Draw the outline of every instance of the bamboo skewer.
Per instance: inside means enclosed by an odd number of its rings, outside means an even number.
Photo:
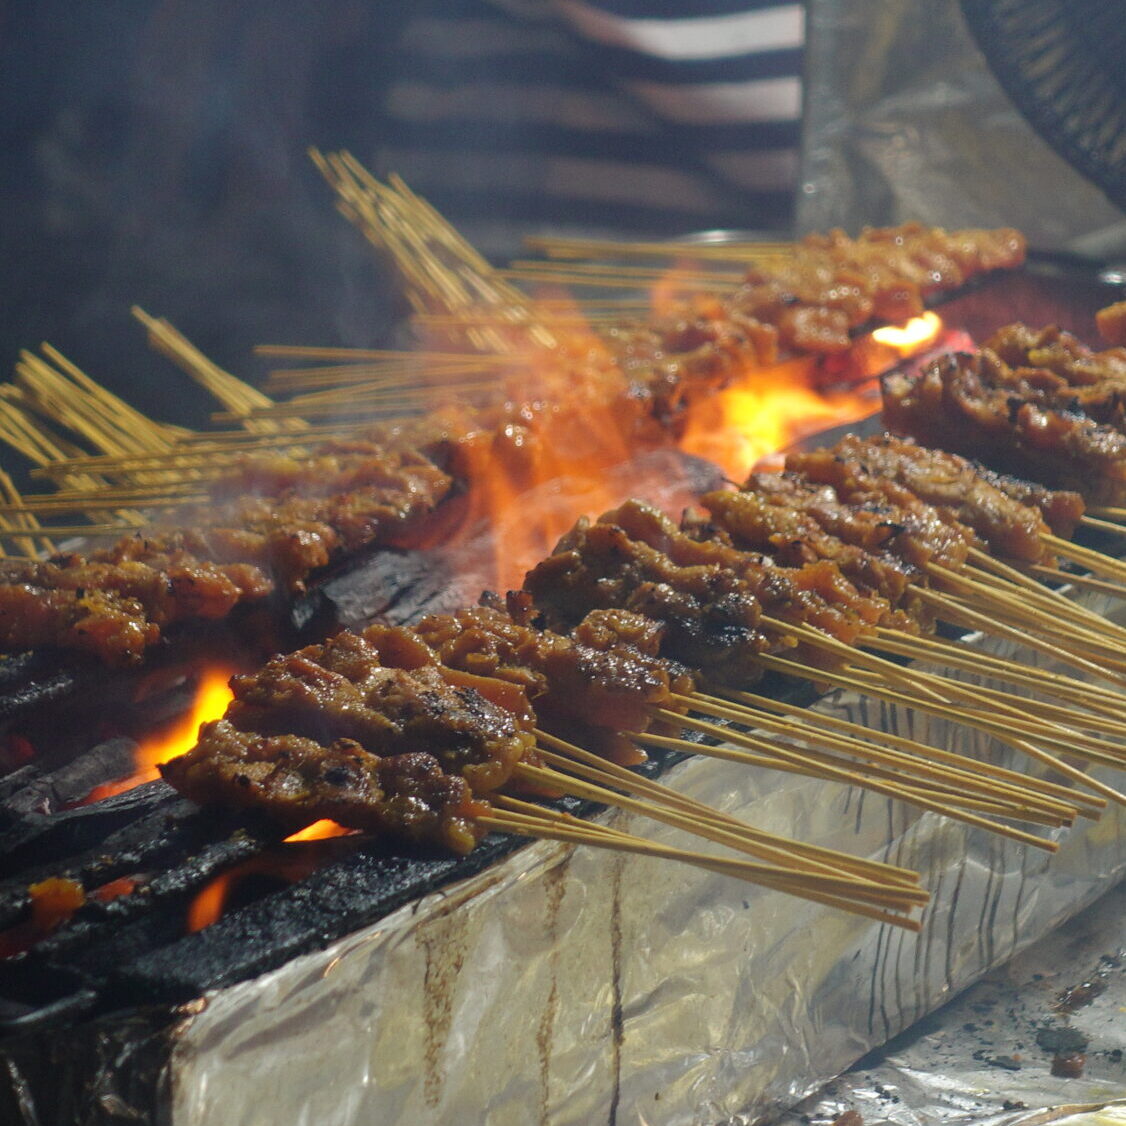
[[[689,716],[682,719],[684,725],[717,738],[726,731],[725,740],[780,760],[800,772],[811,770],[818,776],[875,789],[879,792],[893,791],[886,796],[899,796],[908,802],[921,795],[941,801],[955,818],[962,809],[983,808],[995,813],[1006,807],[998,801],[970,797],[950,786],[924,779],[906,779],[901,772],[888,770],[880,766],[835,758],[808,748],[800,750],[775,744],[744,733]],[[668,723],[671,713],[662,713],[661,718]],[[881,779],[881,783],[869,783],[870,778]],[[725,757],[719,748],[716,752],[717,757]]]
[[[916,932],[921,929],[921,923],[905,914],[897,914],[811,887],[808,879],[801,885],[791,882],[788,873],[774,875],[772,870],[754,871],[750,864],[709,857],[705,854],[690,853],[655,844],[623,833],[588,832],[570,827],[551,817],[530,817],[512,813],[494,814],[478,816],[477,821],[488,829],[539,839],[548,839],[574,844],[586,844],[631,853],[684,862],[721,874],[743,879],[768,888]]]
[[[772,842],[756,840],[750,832],[719,827],[709,819],[702,819],[688,812],[619,794],[601,785],[552,770],[523,763],[517,769],[518,776],[534,783],[559,788],[573,796],[620,808],[663,823],[733,849],[751,854],[768,863],[791,866],[794,870],[848,881],[863,888],[876,901],[884,901],[893,888],[895,897],[923,903],[930,897],[913,882],[905,883],[899,880],[880,881],[852,872],[841,871],[839,867],[811,859],[790,849],[790,842],[778,837]],[[541,748],[540,754],[554,766],[563,766],[573,771],[577,764]]]
[[[1023,618],[1028,629],[1046,631],[1081,637],[1096,637],[1100,635],[1126,643],[1126,632],[1113,623],[1094,615],[1087,617],[1081,608],[1037,584],[1038,589],[1029,589],[983,572],[976,577],[931,564],[927,568],[931,575],[953,589],[958,598],[980,600],[989,610]]]
[[[817,629],[801,624],[791,623],[763,614],[760,620],[761,624],[777,632],[794,638],[808,645],[850,660],[857,660],[869,667],[880,670],[890,679],[897,681],[912,675],[902,667],[874,654],[868,654]],[[919,685],[917,689],[937,700],[943,700],[941,693]],[[815,670],[811,670],[811,679],[816,679]]]
[[[770,844],[783,844],[797,856],[813,864],[824,865],[868,879],[883,880],[913,884],[918,883],[918,874],[910,870],[883,862],[854,857],[834,850],[788,839],[753,828],[742,821],[686,796],[670,788],[550,734],[537,730],[536,735],[542,749],[552,747],[571,770],[581,766],[591,771],[596,781],[604,778],[606,785],[621,787],[671,807],[683,810],[700,820],[742,834],[755,841]]]
[[[1126,534],[1126,527],[1108,520],[1098,518],[1089,512],[1081,517],[1079,521],[1081,525],[1121,536]]]
[[[1047,580],[1089,589],[1121,599],[1126,597],[1126,586],[1105,580],[1096,579],[1089,575],[1070,572],[1040,564],[1035,564],[1028,567],[1028,572]]]
[[[1018,697],[1019,707],[1013,705],[1011,695],[982,686],[972,686],[953,680],[945,682],[950,686],[950,703],[958,703],[980,717],[979,724],[993,724],[1005,732],[1022,731],[1035,738],[1039,744],[1055,748],[1062,753],[1070,754],[1112,766],[1122,753],[1116,743],[1110,743],[1082,733],[1069,726],[1064,726],[1041,714],[1030,719],[1026,699]],[[848,668],[849,675],[869,683],[878,683],[878,679],[868,670],[853,666]],[[993,719],[997,715],[1004,716],[1003,720]]]
[[[1050,588],[1002,561],[994,560],[977,549],[971,549],[977,568],[976,580],[1003,590],[1013,596],[1019,590],[1021,598],[1030,599],[1051,617],[1062,615],[1126,644],[1126,629],[1089,609],[1069,599],[1061,592]]]
[[[1063,624],[1043,614],[1033,613],[1008,597],[989,600],[972,593],[960,593],[942,596],[940,616],[951,623],[1013,640],[1121,687],[1126,685],[1121,674],[1126,673],[1126,664],[1121,655],[1122,651],[1113,638],[1101,635],[1073,622]]]
[[[128,523],[123,522],[114,524],[68,525],[50,525],[42,526],[44,550],[51,554],[55,553],[58,549],[52,541],[45,538],[47,534],[57,539],[84,537],[103,539],[107,537],[121,538],[142,533],[151,526],[148,522]],[[27,536],[27,531],[14,528],[0,528],[0,540],[17,540]],[[37,555],[37,549],[24,553],[30,557]]]
[[[1044,748],[1055,749],[1057,753],[1074,755],[1093,763],[1118,767],[1125,762],[1117,745],[1085,735],[1071,727],[1054,722],[1048,716],[1040,715],[1033,719],[1012,705],[1010,695],[982,687],[971,688],[963,685],[964,691],[950,693],[952,697],[970,709],[970,714],[976,716],[978,726],[996,733],[1022,732]],[[850,668],[849,673],[857,679],[871,684],[875,682],[871,673],[864,669]],[[992,720],[993,715],[1002,715],[1004,720]]]
[[[1109,520],[1117,520],[1126,521],[1126,508],[1111,506],[1101,506],[1089,505],[1086,510],[1089,515],[1105,518]]]
[[[802,641],[843,657],[854,667],[860,666],[881,674],[888,682],[903,684],[911,690],[935,701],[949,700],[950,695],[966,700],[968,689],[960,682],[936,677],[916,669],[909,670],[822,634],[817,630],[806,627],[796,627],[764,616],[761,622],[781,631],[785,630]],[[1032,711],[1049,718],[1064,718],[1081,724],[1084,718],[1081,714],[1059,709],[1037,701],[1027,701],[1021,703],[1025,711]],[[1105,743],[1086,740],[1085,745],[1100,753],[1098,761],[1109,762],[1104,753],[1111,748]],[[1070,732],[1080,742],[1085,742],[1077,732]],[[815,670],[808,675],[816,681],[817,674]]]
[[[865,645],[924,664],[935,664],[968,672],[981,674],[1067,701],[1076,707],[1068,708],[1068,719],[1087,728],[1126,737],[1126,722],[1113,717],[1121,716],[1124,699],[1121,694],[1107,693],[1105,697],[1085,690],[1089,686],[1080,681],[1058,676],[1032,666],[1016,666],[1013,662],[996,659],[956,642],[935,642],[930,639],[906,636],[894,630],[878,629],[876,638],[865,638]],[[1037,709],[1052,710],[1050,705],[1037,701]]]
[[[764,710],[756,711],[744,704],[732,704],[719,700],[683,697],[678,702],[715,717],[753,725],[757,728],[791,736],[876,763],[881,763],[904,770],[905,777],[910,774],[938,784],[953,794],[975,793],[994,800],[997,805],[1011,805],[1014,818],[1036,811],[1034,819],[1047,818],[1043,823],[1058,825],[1071,824],[1078,812],[1077,808],[996,775],[989,777],[975,771],[978,761],[950,752],[937,764],[931,755],[917,753],[874,744],[871,740],[877,734],[866,730],[867,740],[842,732],[832,733],[818,729],[817,725],[804,722],[797,716],[778,717]]]
[[[737,690],[724,690],[721,699],[739,705],[749,705],[747,723],[753,722],[764,709],[792,718],[803,724],[810,724],[867,738],[878,738],[882,743],[900,748],[914,755],[940,762],[972,762],[974,771],[985,777],[1012,783],[1018,788],[1029,789],[1059,802],[1062,807],[1072,807],[1081,815],[1097,819],[1108,804],[1105,799],[1031,775],[966,756],[886,731],[873,731],[860,724],[820,712],[749,692]]]
[[[749,877],[756,875],[793,879],[800,885],[831,893],[846,894],[869,904],[907,908],[924,905],[930,898],[930,894],[914,884],[892,883],[881,884],[858,877],[783,867],[779,864],[768,865],[708,856],[708,861],[718,861],[724,869],[734,873],[743,872]],[[516,776],[541,786],[561,787],[576,796],[606,805],[616,805],[627,811],[664,821],[693,833],[702,827],[694,819],[641,802],[551,770],[521,762],[516,769]]]
[[[1045,533],[1040,537],[1054,553],[1079,564],[1097,574],[1126,581],[1126,562],[1115,559],[1102,553],[1073,543],[1051,534]]]
[[[787,242],[721,242],[717,243],[637,240],[630,241],[572,238],[553,236],[525,236],[524,245],[551,258],[590,258],[601,259],[632,256],[669,258],[676,257],[711,259],[751,263],[767,259],[787,259],[793,256],[794,244]]]
[[[965,806],[976,804],[971,801],[956,805],[945,799],[945,793],[938,794],[890,780],[878,768],[860,774],[853,763],[844,764],[830,756],[808,751],[800,751],[774,744],[736,730],[693,717],[662,710],[661,718],[668,723],[676,722],[719,741],[720,745],[697,744],[690,741],[648,732],[635,736],[640,742],[747,765],[761,766],[825,779],[863,788],[975,826],[1048,851],[1055,851],[1059,847],[1054,842],[974,812]]]
[[[860,670],[849,673],[839,671],[817,670],[818,678],[839,687],[849,688],[877,698],[983,730],[1019,750],[1104,797],[1126,805],[1126,796],[1026,739],[1016,737],[1004,723],[990,721],[986,716],[961,708],[933,703],[874,682]],[[757,659],[764,667],[804,679],[809,677],[809,670],[798,663],[767,654],[760,654]]]
[[[1110,672],[1104,665],[1091,661],[1076,653],[1029,634],[1024,630],[987,617],[964,603],[930,589],[919,588],[916,593],[920,599],[929,603],[937,609],[942,617],[953,624],[994,634],[1017,642],[1063,663],[1115,684],[1126,685],[1126,679]]]

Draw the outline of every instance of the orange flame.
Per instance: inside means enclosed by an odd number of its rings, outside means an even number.
[[[904,326],[887,326],[874,330],[871,334],[872,339],[896,350],[898,354],[905,357],[913,355],[937,338],[943,326],[941,318],[931,310],[911,319]]]
[[[285,843],[317,840],[349,835],[356,832],[330,819],[321,819],[292,834],[284,839]]]
[[[478,570],[484,586],[501,590],[520,585],[524,572],[552,550],[560,536],[583,514],[601,512],[622,500],[621,474],[638,452],[647,418],[643,404],[631,400],[625,374],[619,370],[604,341],[586,327],[577,306],[565,329],[555,320],[556,347],[525,352],[525,362],[510,376],[505,404],[496,417],[496,425],[476,430],[457,443],[467,488],[466,511],[459,528],[443,544],[456,558],[459,571]],[[564,306],[559,298],[553,308]]]
[[[344,828],[331,821],[321,821],[289,838],[279,846],[240,863],[209,881],[197,894],[188,907],[186,926],[190,934],[211,925],[220,919],[232,896],[248,878],[256,877],[272,884],[293,884],[305,879],[320,867],[351,852],[358,845],[360,835]],[[302,834],[318,827],[318,836],[305,838]],[[358,839],[341,841],[325,838],[354,837]]]
[[[878,389],[873,377],[894,364],[901,357],[919,354],[938,337],[943,322],[931,311],[898,328],[883,328],[858,341],[846,356],[833,358],[832,368],[849,374],[846,386],[828,390],[818,387],[825,376],[814,357],[803,357],[753,369],[723,391],[692,404],[680,448],[720,465],[730,479],[739,481],[783,448],[815,432],[867,418],[879,407]]]
[[[201,672],[195,698],[189,711],[158,733],[153,734],[140,745],[136,754],[134,772],[128,777],[100,785],[88,796],[87,801],[92,802],[120,793],[157,778],[159,765],[191,749],[197,739],[200,725],[209,720],[221,717],[233,696],[229,683],[233,670],[216,666]]]
[[[205,885],[189,905],[186,926],[189,933],[194,933],[211,925],[221,917],[222,911],[232,889],[234,878],[234,873],[224,873]]]
[[[483,426],[459,441],[459,474],[468,484],[461,526],[443,540],[458,575],[479,577],[478,585],[501,591],[519,585],[526,570],[548,554],[580,515],[595,516],[632,495],[644,495],[671,513],[692,501],[684,470],[671,459],[646,466],[642,452],[668,446],[668,438],[630,391],[630,378],[603,339],[585,326],[577,304],[565,322],[554,320],[555,348],[525,351],[509,377],[508,401],[492,426]],[[942,328],[938,316],[928,313],[899,328],[863,337],[846,354],[818,359],[807,357],[757,367],[723,391],[702,396],[689,404],[680,449],[720,465],[732,478],[741,478],[762,459],[813,432],[865,418],[879,407],[874,377],[908,355],[924,350]],[[654,305],[667,310],[683,309],[682,279],[674,269],[653,290]],[[564,307],[564,298],[555,297],[552,310]]]
[[[768,456],[810,433],[869,416],[876,407],[871,388],[830,393],[816,391],[811,385],[814,366],[812,359],[805,358],[772,365],[748,373],[742,380],[692,407],[680,445],[685,451],[717,463],[731,480],[741,480]]]

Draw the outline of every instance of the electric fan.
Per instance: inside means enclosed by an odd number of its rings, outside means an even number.
[[[1001,85],[1034,128],[1061,156],[1098,186],[1117,207],[1126,210],[1126,4],[1121,0],[961,0],[961,6],[970,28]],[[1036,175],[1030,163],[1029,176]]]

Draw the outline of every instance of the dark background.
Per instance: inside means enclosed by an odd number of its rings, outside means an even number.
[[[152,353],[128,310],[133,303],[171,321],[214,360],[243,377],[262,373],[265,365],[249,356],[255,342],[372,344],[385,336],[394,315],[389,280],[362,237],[334,211],[332,193],[306,158],[305,145],[351,148],[362,160],[381,146],[379,103],[393,68],[397,38],[410,5],[380,0],[241,0],[237,4],[215,0],[0,0],[0,129],[2,133],[0,249],[0,378],[8,378],[19,351],[49,341],[90,374],[152,415],[198,425],[209,404],[171,364]]]

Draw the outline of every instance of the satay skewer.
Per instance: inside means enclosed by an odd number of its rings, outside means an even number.
[[[479,820],[483,826],[501,832],[574,844],[583,844],[662,859],[686,862],[722,875],[732,876],[778,891],[916,932],[921,929],[921,922],[905,913],[915,906],[914,902],[904,903],[901,914],[859,901],[851,896],[852,888],[847,882],[835,885],[826,878],[795,874],[767,866],[693,853],[654,843],[616,831],[579,829],[554,816],[533,816],[507,812],[482,815]]]
[[[905,883],[900,880],[877,880],[865,875],[842,871],[834,865],[812,860],[806,855],[792,852],[781,842],[768,843],[754,839],[745,833],[724,829],[682,811],[621,794],[591,781],[561,773],[557,770],[521,763],[516,768],[515,777],[544,787],[560,789],[572,796],[619,808],[685,831],[718,844],[756,856],[762,861],[810,874],[849,881],[861,896],[884,902],[889,898],[923,904],[930,896],[913,882]],[[566,759],[541,750],[540,754],[550,763],[566,765]]]
[[[1029,598],[1049,615],[1064,615],[1088,627],[1126,642],[1126,628],[1067,597],[1065,593],[1040,582],[1029,574],[1000,560],[995,560],[976,549],[970,549],[975,580],[1014,594],[1018,591]],[[1085,577],[1038,564],[1030,564],[1027,569],[1072,586],[1090,585]],[[1126,589],[1096,582],[1095,588],[1121,596],[1126,595]]]
[[[880,628],[876,637],[864,638],[865,646],[910,659],[915,663],[930,664],[976,673],[1066,701],[1073,706],[1067,710],[1067,720],[1090,730],[1126,737],[1126,720],[1121,720],[1124,699],[1121,693],[1091,691],[1092,685],[1029,665],[1019,665],[1011,661],[995,659],[968,645],[906,635],[901,632]],[[1036,710],[1062,718],[1064,713],[1041,701],[1036,701]]]
[[[715,744],[695,743],[686,739],[647,732],[635,736],[640,743],[733,762],[802,774],[862,787],[878,794],[901,801],[1051,852],[1059,848],[1055,842],[973,812],[974,807],[996,814],[999,803],[981,802],[971,798],[954,801],[948,792],[912,786],[878,767],[862,773],[849,763],[809,749],[797,750],[695,717],[681,717],[682,724],[714,739]]]
[[[891,688],[860,670],[849,672],[834,670],[819,670],[818,675],[826,682],[835,686],[854,689],[868,695],[985,731],[1076,782],[1119,804],[1126,804],[1125,795],[1025,738],[1016,737],[1006,722],[990,720],[985,713],[932,702]],[[764,667],[804,679],[809,677],[808,669],[797,662],[764,653],[759,659]]]
[[[1027,779],[1014,773],[1008,779],[995,772],[988,777],[975,769],[981,765],[976,760],[949,752],[940,758],[927,745],[915,743],[910,751],[875,744],[876,733],[862,729],[866,738],[849,733],[826,731],[793,715],[780,717],[765,711],[754,711],[743,703],[727,703],[718,699],[703,699],[696,694],[675,699],[685,707],[718,718],[752,725],[759,729],[803,739],[842,753],[903,769],[905,782],[912,774],[957,792],[975,793],[1022,810],[1038,810],[1055,825],[1071,824],[1079,811],[1076,806],[1038,792],[1026,785]]]
[[[589,777],[608,786],[625,789],[665,805],[685,811],[701,822],[746,835],[752,840],[769,844],[783,844],[794,855],[816,864],[826,864],[841,871],[871,879],[918,884],[919,876],[915,871],[884,862],[855,857],[835,850],[788,839],[753,827],[734,817],[714,809],[671,788],[549,733],[536,730],[541,755],[545,747],[554,749],[563,761],[556,764],[562,769],[575,770],[580,767],[590,772]]]
[[[1028,573],[1054,583],[1070,585],[1088,589],[1120,599],[1126,598],[1126,585],[1097,579],[1087,574],[1081,574],[1041,564],[1032,564],[1027,567]]]
[[[1056,800],[1061,806],[1075,808],[1079,815],[1097,819],[1108,803],[1105,799],[1081,790],[937,747],[889,731],[875,731],[860,724],[813,709],[792,704],[759,694],[737,689],[719,689],[716,698],[721,702],[745,707],[744,722],[756,722],[763,710],[790,718],[800,727],[809,726],[823,727],[902,749],[917,757],[963,765],[985,778],[1002,780],[1019,789],[1032,790],[1039,794]],[[711,702],[712,697],[696,692],[691,699]]]
[[[1045,543],[1054,553],[1079,564],[1097,574],[1126,581],[1126,563],[1098,551],[1078,545],[1055,535],[1046,533],[1043,538]]]
[[[960,598],[978,601],[991,610],[1001,611],[1014,618],[1026,620],[1029,628],[1115,644],[1118,652],[1126,643],[1126,631],[1116,623],[1086,610],[1044,588],[1032,591],[1006,578],[1000,578],[988,572],[979,571],[976,575],[955,572],[932,564],[927,570],[938,582],[954,588],[953,592]]]
[[[917,596],[935,608],[944,619],[956,625],[1006,638],[1101,679],[1120,686],[1126,686],[1126,677],[1115,674],[1107,664],[1087,659],[1073,648],[1065,648],[1032,635],[1022,628],[1005,624],[996,616],[987,616],[966,603],[928,588],[918,588]]]

